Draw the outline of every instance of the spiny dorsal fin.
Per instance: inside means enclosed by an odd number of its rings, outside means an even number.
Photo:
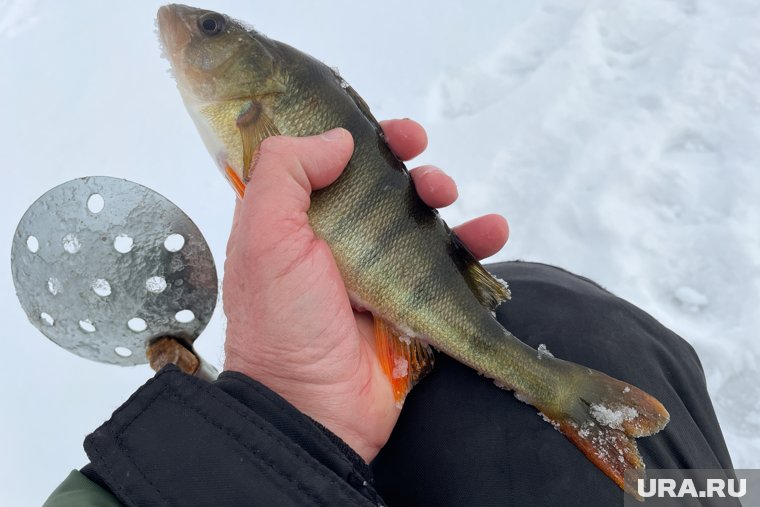
[[[375,350],[384,372],[390,381],[393,389],[395,401],[399,407],[403,404],[404,399],[417,382],[433,369],[434,361],[434,356],[430,347],[415,338],[408,337],[400,338],[393,328],[380,318],[374,316],[375,332]]]
[[[262,141],[268,137],[279,135],[280,133],[271,118],[266,113],[262,104],[258,101],[252,100],[249,107],[238,117],[236,123],[241,135],[243,150],[243,175],[242,179],[243,183],[247,183],[250,178],[254,156]]]
[[[482,305],[492,311],[503,302],[511,298],[511,293],[506,282],[493,276],[477,261],[469,250],[453,232],[449,230],[451,237],[451,254],[472,292]]]

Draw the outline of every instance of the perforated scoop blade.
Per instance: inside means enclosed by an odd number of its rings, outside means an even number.
[[[31,323],[53,342],[78,355],[96,361],[126,366],[147,363],[146,348],[153,339],[164,336],[176,337],[190,347],[210,320],[217,300],[218,280],[211,251],[198,228],[186,214],[170,201],[153,190],[129,181],[112,177],[92,176],[66,182],[48,191],[32,204],[21,219],[14,236],[11,257],[12,270],[17,296]]]

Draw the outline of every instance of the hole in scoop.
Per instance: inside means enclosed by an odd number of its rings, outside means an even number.
[[[133,352],[128,348],[122,346],[118,346],[114,348],[114,352],[119,356],[124,358],[129,357],[131,356]]]
[[[134,245],[133,238],[127,235],[122,234],[116,237],[114,241],[114,248],[120,253],[127,253],[131,251]]]
[[[165,248],[170,252],[176,252],[182,249],[185,243],[185,238],[180,234],[175,233],[168,236],[164,243]]]
[[[79,323],[80,328],[84,331],[88,333],[93,333],[97,330],[93,324],[89,319],[84,319],[86,320],[80,320]]]
[[[99,194],[95,193],[90,196],[87,201],[87,207],[90,212],[96,214],[102,211],[104,207],[104,198]]]
[[[36,253],[39,249],[39,242],[38,240],[35,236],[31,235],[27,238],[26,244],[28,249],[31,253]]]
[[[49,326],[53,326],[55,322],[54,318],[46,312],[42,312],[40,315],[41,320],[46,324]]]
[[[91,286],[92,290],[99,296],[104,297],[111,295],[111,287],[108,281],[104,279],[97,279],[93,281]]]
[[[175,321],[182,323],[188,323],[193,321],[195,318],[194,314],[191,310],[185,309],[180,311],[175,314]]]
[[[143,331],[147,329],[147,324],[145,320],[138,317],[130,319],[127,323],[128,327],[131,331],[138,333]]]
[[[166,281],[163,277],[159,276],[154,276],[146,279],[146,288],[149,292],[154,293],[161,293],[166,289],[167,285]]]

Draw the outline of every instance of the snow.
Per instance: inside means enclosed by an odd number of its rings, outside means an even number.
[[[556,421],[548,417],[543,413],[538,411],[538,415],[546,422],[552,425],[555,429],[559,431],[559,423]]]
[[[398,340],[408,346],[410,346],[412,338],[410,336],[400,335],[398,336]]]
[[[81,244],[76,235],[72,233],[70,233],[63,237],[63,247],[65,251],[71,254],[77,253],[81,248]]]
[[[395,357],[394,360],[394,366],[392,372],[392,379],[399,379],[408,376],[408,362],[405,358],[401,357]]]
[[[623,423],[635,419],[639,414],[635,408],[626,406],[615,409],[610,408],[601,404],[591,404],[589,408],[590,413],[594,419],[602,425],[615,429],[623,430]]]
[[[755,335],[760,327],[760,122],[760,11],[755,0],[639,0],[630,3],[601,0],[533,0],[465,2],[405,2],[394,0],[371,4],[342,1],[255,4],[238,0],[210,0],[204,5],[252,22],[258,29],[335,65],[380,118],[413,117],[428,127],[430,147],[413,165],[438,164],[458,182],[460,201],[442,213],[452,225],[483,213],[500,212],[510,219],[511,242],[494,260],[523,259],[554,263],[590,278],[641,307],[689,341],[701,356],[713,401],[736,467],[760,468],[760,351]],[[186,211],[206,235],[221,270],[234,199],[226,181],[217,172],[181,102],[155,38],[153,20],[159,2],[53,2],[49,0],[0,0],[0,148],[5,179],[0,200],[7,261],[15,225],[27,207],[50,187],[76,177],[103,174],[130,179],[159,191]],[[39,505],[70,469],[85,464],[81,438],[100,424],[150,375],[149,367],[121,368],[83,360],[53,345],[29,324],[15,297],[9,269],[4,270],[2,284],[5,366],[0,374],[0,395],[9,416],[0,418],[0,505]],[[222,364],[223,321],[220,309],[196,345],[209,362]]]
[[[146,281],[146,288],[149,292],[156,293],[161,293],[166,289],[167,285],[166,281],[163,277],[159,276],[151,276]]]
[[[538,348],[537,349],[537,356],[539,360],[543,359],[545,357],[554,357],[554,355],[550,352],[545,344],[539,344]]]
[[[494,279],[505,289],[509,299],[510,296],[511,298],[511,290],[509,286],[508,282],[494,275]]]
[[[59,279],[54,277],[50,277],[48,281],[48,289],[51,294],[55,296],[56,295],[62,290],[62,285]]]

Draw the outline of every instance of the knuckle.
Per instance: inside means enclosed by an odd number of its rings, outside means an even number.
[[[266,171],[274,169],[280,171],[284,168],[292,169],[300,165],[299,160],[299,156],[296,144],[297,139],[281,136],[273,136],[263,140],[259,147],[255,156],[255,165],[258,167],[266,167]]]
[[[274,152],[278,150],[278,145],[280,144],[280,140],[277,135],[272,137],[268,137],[264,139],[261,143],[259,147],[259,151],[263,153],[269,153]]]
[[[259,152],[261,157],[292,155],[290,148],[291,141],[289,138],[282,136],[273,136],[267,138],[262,141],[259,147]]]

